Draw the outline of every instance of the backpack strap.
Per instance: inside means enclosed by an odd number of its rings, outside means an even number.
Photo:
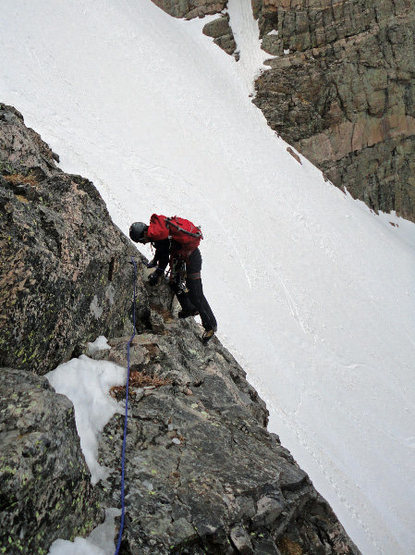
[[[173,220],[177,217],[175,216],[172,218],[167,218],[165,219],[166,225],[166,227],[172,226],[176,228],[176,230],[193,237],[203,239],[203,235],[201,230],[199,227],[195,226],[198,231],[195,233],[189,231],[184,229],[178,224],[174,221]]]

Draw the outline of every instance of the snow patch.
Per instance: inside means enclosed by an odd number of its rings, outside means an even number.
[[[58,393],[65,395],[72,401],[75,409],[75,419],[82,451],[91,474],[91,481],[93,485],[108,475],[108,469],[100,465],[97,460],[99,435],[104,427],[115,413],[123,414],[122,407],[110,396],[109,391],[112,386],[125,384],[126,369],[107,361],[95,361],[82,354],[81,357],[62,364],[46,375],[50,383]]]
[[[87,355],[93,356],[96,352],[98,352],[102,350],[109,350],[112,348],[111,347],[108,343],[107,339],[103,336],[99,336],[94,342],[88,342],[87,345]]]
[[[240,58],[237,64],[240,75],[244,82],[249,94],[253,94],[255,90],[254,83],[263,68],[265,68],[264,61],[270,57],[261,48],[261,41],[259,37],[259,31],[258,22],[253,15],[251,3],[238,0],[228,0],[228,11],[230,18],[230,25],[232,29]]]
[[[103,310],[103,308],[99,306],[99,301],[97,295],[95,295],[92,300],[90,304],[90,310],[96,319],[98,319],[102,316]]]
[[[115,551],[115,544],[114,540],[115,532],[115,517],[120,516],[121,510],[114,508],[106,509],[106,517],[104,523],[95,528],[87,538],[83,538],[77,537],[73,542],[61,539],[55,540],[51,546],[48,555],[113,555]]]

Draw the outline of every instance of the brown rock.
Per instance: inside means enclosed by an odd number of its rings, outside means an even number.
[[[413,47],[415,31],[415,14],[411,0],[336,0],[256,0],[253,4],[254,15],[258,17],[263,46],[268,53],[280,56],[267,61],[270,69],[262,74],[256,82],[257,95],[254,102],[262,111],[273,129],[323,170],[334,184],[353,190],[353,195],[368,203],[371,208],[387,211],[394,210],[415,222],[415,208],[412,176],[415,172],[415,133],[414,129],[415,105],[415,55]],[[279,34],[268,34],[275,29]],[[283,55],[289,49],[290,55]]]
[[[233,32],[230,26],[229,21],[229,15],[227,14],[206,24],[203,28],[203,33],[208,36],[214,38],[214,42],[226,52],[229,54],[233,54],[236,49],[236,44],[234,38]]]
[[[298,163],[302,164],[300,156],[290,147],[287,147],[287,152],[288,152],[296,159]]]

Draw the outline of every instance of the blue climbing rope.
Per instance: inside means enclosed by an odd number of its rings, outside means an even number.
[[[125,463],[126,441],[127,433],[128,411],[129,388],[130,366],[130,346],[135,336],[136,330],[135,328],[136,322],[135,310],[136,306],[136,289],[137,267],[135,259],[131,256],[131,262],[134,267],[133,290],[133,332],[127,344],[127,369],[126,388],[125,409],[124,430],[122,450],[121,490],[121,521],[115,555],[118,555],[121,544],[122,536],[124,527],[125,511]]]

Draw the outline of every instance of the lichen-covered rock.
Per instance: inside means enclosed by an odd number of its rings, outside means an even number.
[[[46,379],[25,371],[0,368],[0,441],[0,552],[9,554],[26,553],[47,553],[50,544],[57,538],[72,539],[77,535],[86,535],[102,518],[102,514],[92,493],[90,475],[81,451],[75,425],[73,404],[65,397],[56,394]]]
[[[138,335],[133,339],[130,352],[132,373],[135,379],[131,383],[126,462],[126,516],[122,547],[123,554],[213,553],[358,553],[328,505],[315,490],[305,472],[300,469],[276,436],[266,430],[268,412],[263,402],[247,381],[245,372],[215,338],[205,347],[200,340],[200,328],[193,320],[183,321],[175,319],[165,303],[157,305],[156,294],[167,300],[165,285],[151,294],[152,309],[150,319],[159,322],[158,334],[151,332]],[[100,447],[100,463],[114,469],[107,481],[99,484],[102,502],[108,506],[117,505],[119,498],[119,450],[113,447],[122,443],[123,418],[117,414],[105,428]],[[110,340],[113,349],[104,355],[118,364],[126,364],[125,346],[128,338]]]
[[[207,15],[219,13],[227,6],[227,0],[152,0],[155,4],[169,14],[175,17],[190,19],[197,17],[203,17]]]
[[[415,221],[415,52],[413,47],[415,34],[415,13],[412,0],[289,0],[254,0],[254,15],[259,18],[263,48],[276,57],[268,62],[270,69],[262,74],[256,82],[257,93],[254,102],[264,113],[270,126],[320,168],[334,184],[348,189],[354,196],[363,200],[372,208],[386,211],[395,210],[404,217]]]
[[[33,130],[27,128],[20,113],[13,108],[0,104],[0,365],[26,369],[43,374],[70,358],[82,341],[95,339],[99,335],[120,334],[131,310],[132,272],[129,262],[131,255],[140,256],[131,243],[112,222],[102,198],[91,182],[79,176],[65,174],[54,164],[57,157]],[[144,308],[146,294],[143,287],[139,296]]]

